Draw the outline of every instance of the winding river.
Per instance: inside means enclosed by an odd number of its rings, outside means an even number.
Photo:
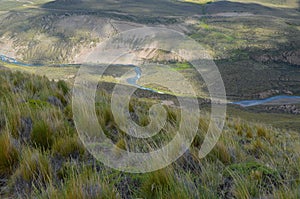
[[[141,78],[142,74],[142,71],[140,67],[136,66],[131,66],[135,68],[134,69],[135,73],[136,73],[134,77],[131,77],[127,79],[127,83],[134,86],[144,90],[148,90],[149,91],[158,93],[163,94],[162,92],[156,91],[152,89],[148,88],[138,85],[137,81]],[[43,66],[41,65],[29,64],[17,61],[16,59],[9,57],[0,54],[0,61],[2,61],[8,63],[14,64],[20,66]],[[61,66],[68,66],[65,64]]]
[[[138,85],[137,81],[141,78],[142,74],[142,72],[141,68],[137,66],[133,66],[134,68],[134,70],[136,74],[135,76],[127,79],[127,83],[129,83],[129,84],[144,90],[146,90],[157,93],[162,94],[164,93],[159,91],[158,91],[148,88]]]
[[[278,95],[280,96],[275,96],[268,98],[264,99],[252,100],[245,100],[241,101],[231,102],[229,103],[232,104],[239,105],[243,107],[248,107],[260,105],[272,105],[277,104],[275,105],[292,104],[296,104],[300,103],[300,96],[296,96]],[[141,89],[150,91],[163,94],[164,93],[160,92],[138,85],[137,81],[141,78],[142,74],[142,72],[141,68],[137,66],[133,66],[134,68],[135,73],[136,73],[134,77],[127,78],[127,82],[131,85],[132,85]],[[4,62],[11,63],[21,66],[38,66],[36,65],[23,63],[16,60],[16,59],[8,57],[4,55],[0,55],[0,60]]]

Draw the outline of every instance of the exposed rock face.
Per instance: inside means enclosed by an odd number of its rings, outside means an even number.
[[[253,59],[259,62],[265,63],[274,62],[281,62],[296,66],[300,66],[300,49],[296,49],[298,50],[286,51],[279,55],[274,55],[266,54],[256,55],[252,56]]]
[[[182,62],[185,60],[180,56],[170,52],[166,52],[158,49],[143,49],[145,50],[138,51],[136,52],[137,56],[138,57],[145,60],[150,60],[160,62]]]
[[[56,97],[52,96],[50,96],[50,98],[49,96],[47,101],[51,104],[60,108],[63,108],[63,104],[62,104],[61,100]]]
[[[295,65],[300,66],[300,48],[299,50],[293,51],[291,51],[283,53],[282,57],[284,62],[286,62],[292,65]]]
[[[300,109],[295,106],[297,105],[283,105],[279,106],[272,106],[266,107],[266,110],[271,111],[282,112],[291,114],[298,115],[300,114]]]
[[[254,95],[255,98],[264,99],[269,97],[272,96],[276,95],[280,93],[280,92],[281,91],[272,89],[267,91],[266,91],[258,93],[259,94]]]
[[[188,150],[176,161],[177,166],[178,166],[184,170],[187,171],[195,172],[196,173],[201,171],[201,164],[199,162],[191,152],[192,151]]]
[[[283,94],[286,95],[293,95],[294,93],[288,90],[284,90],[270,89],[271,90],[264,91],[253,95],[252,97],[256,99],[258,98],[259,99],[263,99],[277,95]]]
[[[33,123],[31,118],[29,117],[25,118],[21,118],[21,127],[19,131],[19,134],[20,138],[23,142],[27,142],[30,138],[30,136],[32,129]]]

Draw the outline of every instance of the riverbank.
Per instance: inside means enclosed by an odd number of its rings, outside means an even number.
[[[300,96],[278,95],[280,96],[275,96],[263,99],[253,100],[244,100],[240,101],[230,102],[228,103],[231,104],[238,105],[242,107],[248,107],[262,105],[285,105],[296,104],[300,104]],[[161,94],[165,93],[161,92],[148,88],[141,86],[138,84],[138,80],[142,77],[142,71],[140,67],[136,66],[131,66],[134,67],[135,76],[127,78],[127,83],[132,86],[136,87],[142,90],[148,91]],[[33,67],[37,66],[46,68],[44,67],[47,67],[42,65],[37,65],[26,63],[21,62],[13,58],[4,55],[0,55],[0,61],[10,64],[13,64],[22,67]],[[57,66],[62,67],[71,66],[75,66],[72,64],[65,64],[63,65],[55,65]],[[75,76],[75,72],[74,75],[68,75],[68,77],[72,76],[73,79]]]

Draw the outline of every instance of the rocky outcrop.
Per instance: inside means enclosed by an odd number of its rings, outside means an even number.
[[[136,51],[136,56],[140,58],[141,59],[147,60],[151,60],[157,62],[184,62],[185,60],[180,56],[176,54],[171,52],[167,52],[162,50],[156,49],[152,49],[148,48],[150,49],[139,50],[141,51]]]
[[[61,100],[54,96],[49,96],[47,100],[47,102],[62,109],[63,108],[63,104],[62,104]]]
[[[274,96],[283,94],[284,95],[293,95],[293,92],[292,92],[288,90],[284,90],[270,89],[271,90],[264,91],[253,95],[252,97],[256,99],[263,99],[268,98]]]
[[[295,66],[300,66],[300,49],[296,49],[298,50],[286,51],[284,52],[279,55],[263,54],[257,55],[253,55],[252,58],[257,61],[260,62],[264,63],[275,62],[281,62],[289,64]]]
[[[282,112],[291,114],[298,115],[300,114],[300,109],[296,107],[298,106],[294,105],[282,105],[280,106],[269,106],[265,108],[267,111],[278,112]]]
[[[286,52],[282,54],[282,61],[283,61],[292,65],[295,65],[300,66],[300,48],[299,50]]]
[[[21,128],[19,130],[19,138],[20,138],[22,142],[28,142],[30,138],[33,125],[33,122],[31,118],[29,117],[23,117],[25,118],[21,118]]]
[[[281,92],[278,90],[272,89],[270,90],[258,93],[254,95],[254,98],[263,99],[276,95],[277,95]]]

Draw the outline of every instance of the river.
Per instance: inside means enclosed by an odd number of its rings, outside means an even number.
[[[231,102],[231,104],[234,104],[239,105],[243,107],[248,107],[260,105],[275,105],[292,104],[296,104],[300,103],[300,96],[296,96],[278,95],[280,96],[275,96],[268,98],[256,100],[246,100],[234,102]]]
[[[131,66],[135,68],[134,69],[135,73],[136,73],[134,77],[128,78],[127,81],[130,85],[137,87],[144,90],[148,90],[149,91],[158,93],[163,94],[162,92],[156,91],[152,89],[148,88],[138,85],[137,81],[141,78],[142,74],[142,71],[140,67],[136,66]],[[17,65],[22,66],[43,66],[41,65],[30,64],[24,63],[19,61],[14,58],[9,57],[0,54],[0,61]],[[63,64],[65,65],[60,65],[63,66],[67,66],[67,64]]]
[[[243,107],[248,107],[260,105],[270,105],[275,104],[273,105],[292,104],[296,104],[300,103],[300,96],[293,96],[281,95],[279,96],[275,96],[268,98],[264,99],[252,100],[245,100],[233,102],[229,103],[232,104],[239,105]],[[134,68],[135,73],[136,73],[134,77],[128,78],[127,81],[129,84],[144,90],[148,90],[149,91],[163,94],[164,93],[158,91],[138,85],[137,81],[141,78],[142,74],[142,72],[141,68],[137,66],[133,66]],[[38,66],[36,65],[23,63],[16,60],[16,59],[8,57],[4,55],[0,55],[0,60],[4,62],[11,63],[21,66]]]

